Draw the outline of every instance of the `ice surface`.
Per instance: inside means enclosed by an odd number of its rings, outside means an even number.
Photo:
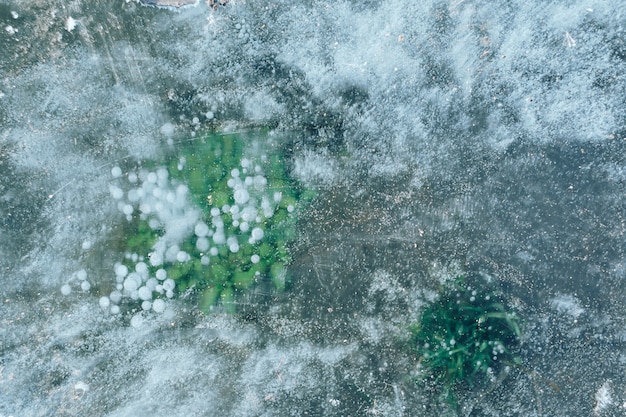
[[[462,264],[491,276],[519,309],[527,324],[520,350],[529,371],[513,370],[483,397],[468,389],[459,393],[465,415],[527,415],[580,416],[619,414],[625,401],[624,305],[625,165],[626,3],[583,0],[567,2],[390,1],[232,2],[214,11],[204,4],[177,11],[140,7],[137,2],[68,2],[56,1],[0,4],[0,269],[0,359],[0,415],[59,414],[117,416],[172,415],[443,415],[448,411],[431,389],[412,382],[417,359],[395,344],[438,288],[438,270],[448,274]],[[203,319],[193,312],[192,298],[152,300],[148,309],[126,314],[123,286],[149,304],[148,290],[172,296],[176,283],[160,272],[153,290],[147,278],[118,264],[125,216],[160,212],[172,242],[189,233],[207,236],[183,189],[167,188],[167,177],[147,166],[170,152],[199,129],[239,130],[261,124],[287,133],[273,145],[284,150],[293,177],[318,190],[319,197],[302,217],[292,266],[293,286],[284,297],[259,290],[241,299],[242,316],[211,315]],[[122,214],[130,188],[155,199]],[[253,166],[242,162],[238,178],[263,188]],[[241,207],[239,228],[254,230],[255,214]],[[151,267],[182,252],[163,249],[150,259]],[[211,239],[226,242],[226,236],[217,232]],[[246,196],[239,191],[237,204],[245,205]]]

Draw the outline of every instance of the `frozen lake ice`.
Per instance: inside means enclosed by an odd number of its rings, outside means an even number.
[[[626,413],[626,253],[624,242],[626,227],[626,2],[587,1],[514,1],[502,4],[480,1],[233,1],[214,9],[202,1],[181,9],[145,7],[135,1],[0,1],[0,417],[24,415],[171,416],[344,416],[348,415],[423,416],[617,416]],[[219,310],[202,316],[185,297],[153,303],[150,311],[128,308],[112,315],[110,292],[122,250],[119,237],[126,221],[137,209],[116,205],[126,193],[115,181],[142,166],[161,161],[204,130],[243,132],[260,126],[273,129],[293,178],[318,191],[318,197],[302,212],[289,268],[293,283],[285,292],[254,291],[243,298],[237,315]],[[442,402],[435,385],[414,382],[419,360],[399,343],[438,287],[441,278],[463,267],[482,274],[501,288],[523,318],[523,335],[519,349],[525,368],[515,368],[482,391],[460,388],[457,412]]]

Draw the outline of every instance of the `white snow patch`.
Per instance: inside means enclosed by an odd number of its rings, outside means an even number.
[[[77,26],[79,22],[80,21],[73,19],[70,15],[66,20],[65,25],[65,29],[69,32],[71,33]]]
[[[325,150],[318,153],[308,150],[302,153],[295,161],[293,175],[308,186],[329,186],[336,182],[338,169],[337,163],[329,156]]]
[[[561,313],[564,313],[571,316],[576,320],[585,312],[578,299],[572,295],[566,294],[568,295],[559,295],[554,298],[550,300],[551,307]]]
[[[595,397],[596,404],[594,408],[594,415],[599,415],[606,409],[613,404],[612,391],[610,385],[610,381],[606,380],[602,385],[596,392]]]

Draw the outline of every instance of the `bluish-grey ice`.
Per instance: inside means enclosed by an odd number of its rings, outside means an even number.
[[[153,8],[134,0],[0,2],[0,416],[59,415],[120,416],[512,416],[617,416],[626,413],[626,15],[625,0],[519,1],[497,2],[458,0],[231,1],[211,7],[205,1],[183,8]],[[284,294],[259,286],[237,299],[238,315],[217,307],[205,314],[198,313],[191,290],[179,293],[175,282],[162,265],[189,258],[183,240],[194,235],[203,266],[210,267],[221,246],[239,254],[246,242],[269,238],[260,226],[283,196],[259,166],[264,151],[251,144],[246,157],[229,168],[234,204],[212,209],[210,219],[203,219],[188,186],[170,177],[164,162],[173,157],[172,170],[187,164],[179,149],[206,129],[237,133],[258,127],[271,128],[264,144],[284,157],[291,178],[318,192],[308,207],[289,205],[299,221],[290,264],[281,277],[290,280]],[[458,411],[441,399],[436,384],[416,382],[418,360],[405,346],[407,327],[435,297],[440,284],[465,267],[499,286],[524,319],[520,367],[513,366],[481,390],[460,387]],[[148,219],[152,229],[164,231],[149,256],[125,250],[125,227],[136,218]],[[232,226],[246,238],[233,241],[228,229]]]

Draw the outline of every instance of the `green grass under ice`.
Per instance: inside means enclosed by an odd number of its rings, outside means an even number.
[[[504,365],[519,364],[519,359],[511,351],[518,343],[521,332],[518,316],[503,302],[502,298],[496,291],[481,280],[473,280],[470,284],[465,276],[460,276],[442,286],[438,299],[431,303],[423,310],[420,320],[410,327],[411,344],[418,354],[420,367],[424,377],[434,378],[442,384],[449,399],[454,397],[452,391],[455,386],[462,383],[468,386],[480,385],[491,381]]]
[[[196,248],[198,237],[191,233],[180,245],[180,249],[190,255],[186,262],[165,262],[161,265],[150,266],[150,275],[154,277],[155,271],[163,267],[176,284],[175,293],[189,295],[197,300],[199,309],[206,312],[219,303],[228,311],[234,312],[236,308],[236,297],[259,285],[278,291],[283,291],[288,283],[287,265],[292,261],[290,247],[296,236],[297,213],[304,203],[313,198],[315,192],[304,188],[288,176],[286,166],[279,149],[274,145],[267,145],[268,131],[260,131],[253,133],[258,137],[251,139],[251,133],[237,134],[221,134],[209,133],[184,145],[180,152],[173,156],[167,166],[170,179],[188,186],[190,199],[202,211],[201,220],[210,225],[212,217],[211,210],[235,205],[233,189],[227,185],[233,169],[243,170],[241,164],[244,158],[252,162],[251,171],[257,166],[267,182],[264,190],[253,197],[261,200],[262,194],[272,201],[272,214],[269,218],[261,215],[261,220],[252,225],[263,230],[263,239],[251,244],[247,240],[250,233],[242,233],[230,212],[221,213],[225,235],[238,237],[239,251],[232,252],[226,244],[212,244],[217,250],[217,254],[210,257],[209,264],[203,264],[202,257],[208,255]],[[127,237],[127,252],[137,254],[147,262],[148,256],[153,247],[164,234],[164,230],[150,226],[149,218],[141,219],[135,216],[130,225],[131,232]],[[275,202],[271,199],[274,193],[280,193],[280,201]],[[134,263],[127,259],[125,263],[130,270],[134,270]],[[258,262],[252,262],[252,255],[257,255]]]

